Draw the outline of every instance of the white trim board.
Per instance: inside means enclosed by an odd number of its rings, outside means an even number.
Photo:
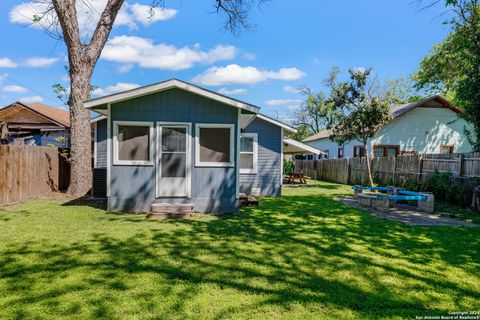
[[[93,147],[94,163],[94,168],[97,168],[97,160],[98,156],[97,154],[97,150],[98,136],[97,138],[98,133],[97,122],[96,123],[95,121],[93,130],[94,132],[94,143]]]
[[[257,116],[256,117],[260,119],[271,123],[280,127],[289,133],[297,133],[297,130],[294,128],[282,122],[271,118],[262,114],[257,114]]]
[[[112,159],[111,155],[112,151],[111,124],[111,105],[107,103],[107,197],[111,196],[110,195],[111,183],[110,179],[111,177]]]
[[[91,109],[101,105],[115,103],[162,91],[174,88],[182,89],[204,97],[212,99],[240,109],[243,109],[254,113],[258,113],[260,109],[259,107],[237,100],[228,97],[177,79],[171,79],[166,81],[142,87],[95,99],[84,102],[84,108]]]
[[[146,166],[150,166],[154,164],[153,149],[154,126],[154,122],[132,121],[113,121],[113,165],[125,165]],[[118,136],[119,126],[123,126],[130,126],[149,127],[149,160],[145,161],[133,160],[122,160],[118,159]]]
[[[98,116],[97,116],[93,118],[91,118],[90,122],[93,123],[97,123],[97,122],[108,118],[107,117],[106,115],[100,115]]]
[[[306,153],[310,153],[318,155],[322,154],[326,154],[325,152],[310,146],[301,142],[288,138],[283,138],[283,143],[288,144],[286,145],[291,145],[301,150]]]

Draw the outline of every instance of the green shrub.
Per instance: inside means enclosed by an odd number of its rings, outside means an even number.
[[[451,174],[449,173],[444,173],[436,172],[427,176],[419,187],[420,191],[432,192],[435,196],[435,200],[445,202],[449,204],[456,205],[463,207],[467,207],[470,205],[472,196],[469,187],[466,185],[453,183],[450,178]]]
[[[287,175],[293,172],[294,170],[294,162],[290,160],[284,160],[283,169],[285,175]]]

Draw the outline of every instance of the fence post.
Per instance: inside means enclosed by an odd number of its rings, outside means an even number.
[[[394,186],[395,184],[396,172],[397,158],[398,157],[394,157],[393,162],[392,178],[392,182]]]
[[[348,158],[347,161],[347,184],[351,184],[351,158]]]
[[[458,162],[458,174],[460,177],[464,175],[464,167],[465,167],[464,163],[465,159],[465,155],[464,154],[460,154]]]
[[[417,182],[418,184],[421,180],[422,173],[423,167],[423,155],[420,155],[418,166],[417,173]]]

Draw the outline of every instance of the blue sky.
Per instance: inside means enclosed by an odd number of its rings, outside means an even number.
[[[130,0],[124,8],[112,33],[108,44],[97,66],[91,83],[99,88],[93,96],[106,94],[140,85],[145,85],[174,77],[195,83],[259,106],[265,114],[287,120],[302,97],[293,89],[299,86],[307,86],[315,90],[323,89],[323,80],[333,66],[339,66],[344,73],[351,67],[373,67],[380,80],[406,77],[414,71],[433,45],[441,41],[449,31],[438,16],[445,10],[441,6],[422,11],[410,0],[346,0],[341,2],[322,0],[271,0],[252,12],[250,18],[255,27],[236,37],[222,29],[223,17],[212,13],[214,0],[165,0],[165,9],[159,10],[149,20],[145,8],[148,1]],[[34,10],[40,10],[24,1],[2,0],[0,4],[0,40],[0,105],[6,105],[16,100],[37,101],[60,107],[61,103],[52,91],[52,84],[61,83],[68,88],[68,81],[64,67],[66,63],[66,50],[63,43],[50,37],[38,27],[25,25]],[[83,34],[87,36],[92,27],[89,19],[81,19]],[[106,0],[90,0],[98,10]]]

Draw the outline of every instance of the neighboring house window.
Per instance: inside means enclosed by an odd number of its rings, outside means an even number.
[[[206,166],[229,167],[234,165],[234,125],[222,124],[196,124],[196,166]]]
[[[375,145],[373,146],[374,156],[377,157],[395,157],[399,155],[400,153],[400,146],[398,145]]]
[[[240,173],[255,174],[257,173],[258,151],[258,135],[255,133],[243,133],[240,138]]]
[[[454,146],[452,145],[441,145],[440,148],[440,153],[443,154],[452,155],[454,152]]]
[[[327,149],[328,150],[323,150],[324,154],[324,158],[327,159],[329,158],[329,150]]]
[[[344,156],[344,147],[342,146],[338,148],[338,158],[343,158]]]
[[[308,155],[307,156],[307,160],[314,160],[314,156],[310,154]]]
[[[365,155],[365,150],[364,146],[358,145],[353,147],[353,151],[354,157],[364,157]]]
[[[153,133],[153,122],[114,121],[113,152],[114,157],[113,162],[114,165],[153,165],[152,139]]]

